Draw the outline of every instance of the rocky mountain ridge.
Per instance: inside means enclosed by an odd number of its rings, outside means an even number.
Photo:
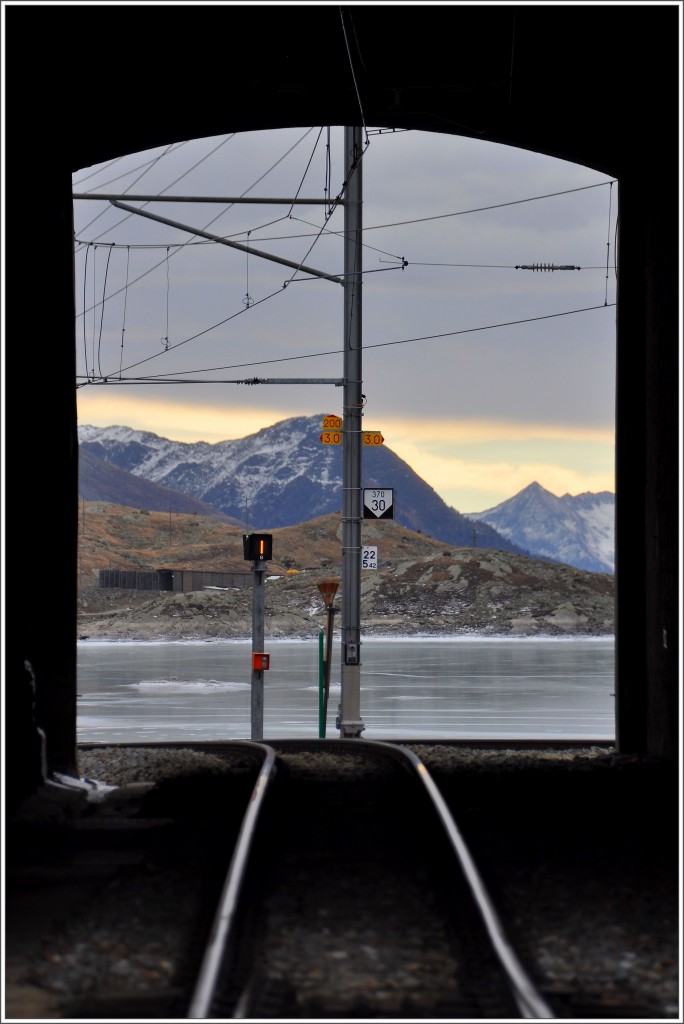
[[[79,450],[91,458],[81,466],[81,488],[84,493],[96,458],[103,477],[107,465],[212,506],[252,530],[263,531],[291,525],[341,510],[343,489],[342,446],[321,444],[322,415],[286,419],[244,438],[209,444],[203,441],[192,444],[173,441],[124,426],[96,427],[85,425],[79,427]],[[394,519],[407,527],[450,544],[471,544],[473,527],[467,518],[444,502],[435,490],[385,444],[363,450],[362,488],[394,488]],[[478,525],[478,543],[484,547],[529,553],[485,523]],[[100,491],[97,498],[108,497]]]
[[[342,448],[321,443],[321,417],[292,417],[242,439],[209,444],[176,442],[124,426],[79,426],[79,488],[81,499],[110,501],[155,511],[196,512],[242,525],[244,529],[270,530],[341,510],[342,499]],[[363,450],[363,487],[393,487],[393,517],[405,526],[450,544],[482,546],[570,564],[593,572],[614,572],[614,495],[610,492],[555,496],[535,482],[497,506],[484,511],[463,514],[448,506],[417,473],[385,444]]]
[[[614,535],[615,497],[612,492],[587,493],[557,497],[535,481],[511,498],[488,510],[466,514],[468,518],[478,523],[485,522],[504,536],[536,555],[541,555],[591,571],[614,572]]]

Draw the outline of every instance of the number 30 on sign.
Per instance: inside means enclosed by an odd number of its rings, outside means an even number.
[[[377,547],[363,546],[362,549],[362,569],[378,569],[378,551]]]

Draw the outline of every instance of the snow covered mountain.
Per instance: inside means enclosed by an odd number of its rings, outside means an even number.
[[[213,506],[253,531],[293,525],[342,509],[342,446],[323,445],[320,440],[322,416],[288,418],[247,437],[210,444],[205,442],[181,443],[123,426],[79,426],[80,451],[128,473]],[[444,542],[459,546],[473,546],[473,527],[469,520],[445,503],[434,490],[386,445],[363,449],[362,487],[394,488],[394,518],[403,525]],[[524,554],[530,553],[483,522],[477,530],[476,545]]]
[[[590,571],[614,573],[614,525],[615,501],[613,492],[585,493],[574,496],[566,494],[558,498],[535,481],[509,499],[493,508],[480,512],[466,514],[467,518],[485,523],[536,556],[540,555]]]

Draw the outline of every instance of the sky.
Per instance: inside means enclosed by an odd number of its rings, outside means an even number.
[[[546,156],[479,140],[414,131],[383,131],[381,126],[363,131],[363,265],[362,308],[364,429],[381,431],[387,445],[459,512],[484,512],[536,481],[557,495],[614,490],[615,319],[615,232],[618,207],[617,183],[599,171]],[[343,127],[318,126],[242,133],[189,141],[81,169],[74,175],[74,194],[215,197],[216,203],[121,200],[184,226],[176,228],[112,206],[109,200],[74,199],[78,423],[99,426],[122,424],[180,442],[238,439],[293,415],[342,414],[343,389],[333,383],[293,383],[293,379],[339,381],[343,375],[344,290],[339,284],[266,258],[274,255],[326,274],[344,273],[342,206],[291,204],[294,197],[322,200],[338,197],[344,181]],[[193,233],[196,228],[259,251],[251,254]],[[580,270],[542,271],[515,269],[524,264],[570,265]],[[255,377],[288,381],[250,386],[238,382]],[[237,203],[237,197],[284,202]]]

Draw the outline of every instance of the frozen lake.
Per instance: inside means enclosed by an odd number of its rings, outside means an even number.
[[[365,724],[364,739],[466,739],[615,740],[613,637],[596,638],[528,639],[457,638],[366,639],[362,643],[361,716]],[[78,695],[77,732],[78,742],[198,741],[251,738],[251,641],[167,642],[114,642],[80,641],[78,646]],[[310,738],[319,736],[319,641],[270,640],[264,646],[270,654],[270,669],[264,673],[264,738]],[[335,724],[340,696],[340,655],[337,640],[333,646],[326,737],[338,737]]]

